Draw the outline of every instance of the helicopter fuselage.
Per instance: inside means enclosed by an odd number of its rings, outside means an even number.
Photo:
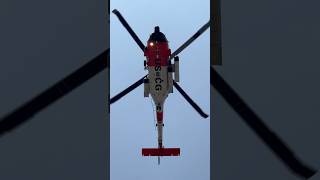
[[[145,85],[145,97],[151,96],[155,104],[156,110],[157,121],[158,135],[158,144],[161,149],[162,145],[162,138],[163,116],[163,111],[164,103],[169,93],[173,93],[173,65],[170,60],[171,52],[167,41],[163,33],[162,34],[156,26],[155,32],[151,34],[144,52],[144,56],[146,57],[145,67],[148,71],[148,74],[145,80],[144,87]]]
[[[118,100],[136,88],[143,83],[144,85],[144,97],[148,97],[151,95],[155,105],[157,121],[156,125],[158,132],[158,148],[142,148],[142,156],[158,156],[158,164],[160,164],[160,156],[180,156],[180,148],[164,148],[162,141],[163,119],[164,103],[169,93],[173,93],[173,85],[177,90],[185,99],[202,117],[207,118],[208,116],[201,109],[187,94],[179,85],[179,59],[178,54],[182,51],[201,35],[204,31],[210,27],[210,21],[204,25],[192,36],[176,50],[172,54],[169,47],[168,42],[164,34],[160,32],[160,28],[156,26],[153,33],[151,34],[146,47],[142,42],[123,17],[118,10],[114,9],[112,12],[117,16],[122,24],[143,52],[146,59],[144,62],[145,70],[147,70],[148,74],[112,98],[110,100],[111,104]],[[173,58],[175,63],[170,62]]]

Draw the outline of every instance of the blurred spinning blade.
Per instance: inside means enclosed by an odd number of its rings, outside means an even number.
[[[227,83],[218,73],[213,67],[211,67],[210,74],[210,79],[211,83],[214,87],[222,96],[233,109],[255,133],[273,152],[281,161],[285,163],[285,165],[295,173],[305,178],[309,178],[317,172],[315,170],[309,167],[300,161],[284,142],[272,131],[266,126],[262,120],[244,101]]]
[[[44,109],[59,99],[63,97],[73,90],[78,87],[85,82],[90,79],[103,70],[108,66],[109,58],[109,48],[102,53],[83,66],[49,88],[20,107],[16,109],[0,120],[0,136],[15,129],[20,125],[26,122],[37,113]]]

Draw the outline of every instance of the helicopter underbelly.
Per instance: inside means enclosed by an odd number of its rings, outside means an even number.
[[[167,97],[169,92],[168,83],[168,67],[166,66],[149,66],[148,69],[149,75],[148,73],[149,85],[149,89],[151,96],[156,104],[158,105],[158,104],[162,106],[164,102]]]

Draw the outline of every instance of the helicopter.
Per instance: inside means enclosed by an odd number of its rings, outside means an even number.
[[[234,111],[240,116],[243,121],[268,148],[273,153],[275,157],[285,165],[291,173],[304,178],[309,178],[315,175],[318,171],[298,158],[292,149],[274,132],[265,124],[263,120],[246,102],[241,96],[220,74],[215,68],[214,65],[222,65],[221,21],[220,0],[215,0],[210,4],[213,4],[213,9],[211,17],[212,25],[210,29],[211,33],[211,59],[212,64],[210,68],[210,83]],[[14,133],[16,129],[31,121],[38,113],[51,106],[71,93],[93,77],[105,70],[110,68],[110,48],[107,48],[74,71],[70,73],[41,92],[16,108],[4,116],[0,118],[0,138],[6,138],[10,133]],[[110,113],[110,106],[112,102],[114,102],[139,85],[143,83],[143,78],[132,85],[127,89],[113,98],[107,97],[107,112]],[[245,165],[251,172],[250,166]]]
[[[197,112],[204,118],[208,118],[208,116],[190,97],[178,84],[180,80],[179,67],[179,58],[178,54],[182,51],[210,27],[210,21],[205,24],[190,38],[175,51],[172,53],[167,39],[164,33],[160,31],[160,26],[154,26],[154,32],[152,33],[147,41],[147,45],[145,46],[117,9],[112,11],[117,17],[138,45],[143,52],[146,59],[144,62],[144,69],[147,70],[148,74],[126,89],[115,96],[110,101],[111,104],[115,102],[142,84],[144,84],[144,97],[151,97],[155,105],[156,117],[156,125],[158,133],[158,148],[142,148],[142,156],[158,156],[158,164],[160,164],[160,157],[165,156],[180,156],[180,148],[165,148],[163,145],[163,130],[164,124],[163,122],[164,106],[165,101],[169,94],[173,93],[173,87],[175,87]]]

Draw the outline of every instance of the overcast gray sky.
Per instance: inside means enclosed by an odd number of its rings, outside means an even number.
[[[157,147],[157,135],[150,98],[143,98],[143,86],[141,86],[111,106],[111,150],[111,163],[111,180],[124,179],[175,179],[195,179],[208,180],[210,168],[210,153],[209,144],[210,120],[202,118],[185,100],[174,88],[174,94],[170,94],[165,104],[164,115],[164,147],[181,147],[181,157],[165,157],[160,160],[162,165],[158,166],[156,157],[141,157],[141,147]],[[203,25],[210,19],[209,0],[195,2],[191,0],[185,1],[153,1],[139,0],[134,2],[113,0],[111,4],[111,10],[118,9],[144,43],[148,40],[150,34],[154,31],[154,27],[158,25],[167,38],[172,52],[189,38]],[[139,79],[148,72],[144,70],[143,63],[144,58],[143,53],[132,39],[129,34],[120,23],[115,15],[111,14],[110,20],[111,26],[111,40],[110,44],[111,50],[111,97]],[[210,113],[209,89],[209,45],[210,33],[209,29],[180,54],[180,85],[206,113]]]

